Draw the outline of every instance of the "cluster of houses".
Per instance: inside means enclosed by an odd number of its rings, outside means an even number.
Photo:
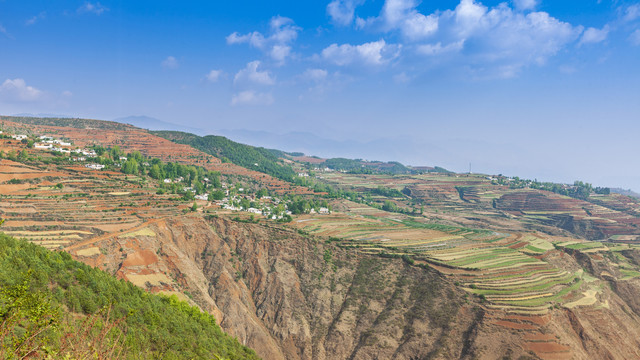
[[[250,195],[243,197],[254,203],[259,201],[260,208],[252,207],[244,208],[240,204],[242,197],[238,196],[229,197],[229,192],[227,191],[226,197],[215,204],[223,209],[240,212],[240,211],[258,215],[273,220],[281,219],[286,215],[292,215],[291,211],[287,209],[287,205],[282,200],[268,196],[263,196],[262,198],[258,199]],[[326,215],[330,214],[330,210],[324,207],[320,207],[317,212],[314,208],[310,210],[310,214],[319,214]],[[207,200],[209,196],[205,195],[200,195],[202,200]],[[197,195],[196,198],[200,198]]]
[[[43,150],[54,151],[68,154],[83,155],[72,158],[73,161],[86,161],[86,157],[96,157],[97,155],[94,150],[88,149],[70,149],[72,143],[61,140],[48,136],[40,136],[38,143],[34,144],[34,148]]]
[[[11,138],[16,140],[21,141],[28,138],[28,136],[26,135],[11,135]]]
[[[287,206],[279,199],[268,196],[264,196],[259,199],[252,195],[236,195],[230,196],[229,186],[225,183],[222,183],[222,187],[225,192],[225,198],[215,203],[223,209],[234,211],[242,211],[266,217],[274,220],[281,219],[286,215],[292,215],[291,211],[287,210]],[[55,151],[72,155],[71,161],[84,162],[89,158],[97,157],[96,151],[89,149],[71,149],[72,143],[57,139],[50,136],[40,136],[37,143],[34,144],[34,148],[49,151]],[[247,199],[255,204],[258,200],[261,208],[249,207],[247,208],[240,205],[241,199]],[[101,170],[105,168],[105,165],[92,163],[87,163],[84,167],[94,170]],[[330,209],[322,207],[317,210],[313,209],[309,210],[311,214],[330,214]],[[184,177],[178,177],[174,179],[166,178],[162,181],[167,184],[174,183],[180,183],[184,181]],[[196,200],[209,201],[209,194],[194,195]],[[26,135],[11,135],[11,138],[21,141],[30,138]],[[195,193],[194,187],[184,187],[183,190]],[[309,173],[300,172],[297,176],[304,177],[308,177]],[[334,171],[328,168],[320,169],[316,168],[315,170],[329,172]],[[122,162],[127,161],[127,157],[122,156],[118,159]],[[237,188],[236,191],[240,193],[244,192],[244,188]],[[209,180],[206,178],[202,180],[208,184]]]
[[[317,167],[316,167],[312,169],[315,172],[326,173],[335,172],[346,173],[349,171],[345,170],[335,170],[328,167],[321,168]],[[305,172],[301,171],[303,172],[298,172],[297,175],[299,177],[308,177],[310,176],[308,172]],[[323,178],[320,176],[316,176],[321,179]]]

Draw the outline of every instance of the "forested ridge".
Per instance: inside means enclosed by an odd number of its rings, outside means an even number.
[[[203,312],[176,298],[151,294],[124,280],[119,280],[102,271],[73,260],[68,253],[51,251],[36,245],[0,233],[0,358],[4,359],[29,357],[40,358],[86,358],[109,359],[113,358],[138,359],[257,359],[257,354],[220,330],[212,315]]]

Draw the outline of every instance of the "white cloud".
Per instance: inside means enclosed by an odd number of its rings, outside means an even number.
[[[355,8],[365,2],[364,0],[332,0],[327,6],[327,12],[331,18],[334,23],[339,25],[346,26],[352,23],[354,18],[355,12]]]
[[[513,0],[516,9],[524,11],[525,10],[533,10],[538,4],[538,0]]]
[[[223,72],[220,70],[211,70],[205,77],[207,81],[214,83],[218,81],[220,78]]]
[[[45,94],[41,90],[27,85],[23,79],[18,78],[12,80],[7,78],[0,87],[0,100],[5,100],[11,102],[32,102],[41,100]]]
[[[640,46],[640,29],[638,29],[634,31],[629,38],[633,45]]]
[[[98,2],[94,3],[89,2],[85,2],[82,6],[77,9],[77,14],[89,13],[97,15],[100,15],[109,10],[109,9],[102,5]]]
[[[345,44],[341,45],[333,44],[323,50],[321,54],[323,59],[340,66],[349,65],[355,63],[362,63],[366,65],[381,65],[385,64],[399,56],[400,50],[400,45],[386,44],[383,38],[381,40],[358,45]]]
[[[32,17],[25,21],[25,25],[28,26],[34,25],[34,24],[40,20],[44,19],[46,16],[46,12],[42,12]]]
[[[168,56],[166,59],[161,62],[161,66],[165,69],[175,69],[179,67],[179,64],[176,58],[172,56]]]
[[[605,25],[602,29],[599,29],[591,27],[585,30],[580,40],[579,45],[587,44],[591,44],[603,42],[607,38],[609,31],[609,26]]]
[[[9,37],[9,35],[5,27],[2,26],[2,24],[0,24],[0,34],[4,34],[5,36]]]
[[[629,22],[633,21],[639,18],[640,18],[640,4],[634,4],[629,6],[624,10],[623,19],[624,21]]]
[[[286,58],[290,56],[292,48],[290,46],[286,45],[274,45],[271,50],[270,52],[270,56],[279,63],[283,63],[286,59]]]
[[[388,33],[398,33],[404,40],[405,45],[416,54],[428,56],[435,61],[439,55],[458,56],[456,64],[474,71],[481,69],[491,72],[495,70],[502,76],[512,76],[524,67],[533,64],[541,65],[565,47],[579,38],[583,30],[582,26],[575,26],[557,19],[545,12],[535,11],[535,7],[539,4],[540,0],[514,0],[511,7],[508,2],[502,2],[493,7],[488,7],[475,0],[460,0],[455,8],[427,14],[420,13],[418,9],[419,0],[386,0],[378,18],[356,19],[357,27]]]
[[[302,74],[302,78],[308,80],[316,82],[320,82],[326,79],[328,75],[328,74],[327,70],[321,69],[308,69]]]
[[[273,104],[274,100],[273,96],[268,93],[262,93],[256,92],[252,90],[243,91],[232,96],[231,104],[232,106],[243,105],[269,105]]]
[[[266,41],[265,37],[261,33],[257,32],[253,32],[245,35],[240,35],[236,32],[230,34],[226,39],[227,43],[231,45],[234,44],[248,43],[252,46],[260,49],[264,48]]]
[[[387,0],[384,5],[381,16],[388,30],[395,29],[399,29],[403,35],[410,40],[415,40],[422,39],[435,33],[438,29],[438,16],[434,14],[426,16],[420,13],[415,9],[418,4],[417,0]]]
[[[246,67],[237,73],[234,78],[234,83],[245,82],[250,82],[263,85],[271,85],[275,84],[275,80],[268,71],[259,71],[258,68],[261,64],[261,62],[256,60],[248,63]]]
[[[432,56],[440,55],[447,53],[458,52],[463,49],[464,45],[464,40],[459,40],[459,41],[445,45],[443,46],[441,42],[438,42],[434,44],[425,44],[417,46],[417,52],[423,55]]]
[[[292,19],[280,16],[276,16],[271,19],[270,24],[270,33],[267,37],[261,33],[256,31],[242,35],[235,32],[227,36],[226,40],[229,45],[246,43],[253,47],[261,50],[268,54],[274,60],[282,64],[292,53],[290,44],[296,40],[300,28],[295,25]]]
[[[513,77],[524,67],[533,64],[542,65],[564,47],[576,40],[582,32],[582,27],[576,27],[552,17],[547,12],[530,12],[525,14],[514,10],[504,3],[492,8],[487,7],[472,0],[461,0],[460,4],[453,10],[447,10],[439,16],[440,29],[437,39],[447,39],[449,44],[460,44],[459,51],[470,68],[487,70],[500,77]]]

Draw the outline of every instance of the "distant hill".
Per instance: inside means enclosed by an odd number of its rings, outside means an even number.
[[[156,118],[145,116],[128,116],[119,118],[112,120],[121,123],[130,124],[137,127],[149,130],[167,130],[187,132],[199,134],[203,134],[203,130],[196,128],[185,126],[164,121],[160,120]]]
[[[178,143],[190,145],[194,148],[215,156],[221,159],[249,169],[262,172],[283,180],[292,182],[296,174],[292,168],[281,160],[286,154],[277,150],[271,150],[238,143],[221,136],[208,135],[203,137],[189,133],[174,131],[152,131],[153,134]]]
[[[120,130],[126,130],[131,128],[132,126],[127,124],[111,121],[89,119],[71,118],[62,117],[62,118],[50,117],[52,118],[44,117],[46,118],[23,116],[0,116],[0,121],[4,120],[26,124],[51,126],[70,127],[80,129],[97,129]]]
[[[15,114],[11,116],[21,117],[25,117],[44,118],[76,118],[75,116],[71,116],[62,114],[42,113],[35,114],[29,113],[22,113],[18,114]]]
[[[423,141],[417,141],[413,138],[401,137],[388,137],[365,141],[352,139],[344,140],[339,140],[322,137],[310,132],[292,132],[284,134],[277,134],[264,131],[242,130],[217,130],[216,133],[238,142],[269,148],[275,148],[289,152],[301,152],[305,154],[314,155],[324,158],[341,158],[356,159],[379,160],[384,162],[393,161],[400,161],[405,164],[420,165],[427,165],[437,160],[448,158],[447,149],[427,144]],[[415,154],[426,153],[430,154],[429,158],[423,158]]]
[[[623,195],[634,197],[640,199],[640,194],[629,189],[625,190],[626,189],[616,188],[611,188],[611,192],[616,193]]]
[[[20,343],[25,349],[16,349],[13,358],[70,358],[114,358],[122,351],[125,359],[161,358],[166,359],[257,359],[256,353],[222,331],[212,316],[175,298],[163,297],[147,293],[131,283],[119,280],[100,270],[73,260],[68,253],[51,251],[23,240],[18,240],[0,233],[0,316],[3,320],[0,324],[0,357],[6,358],[6,349],[14,349]],[[112,323],[113,329],[100,333],[102,321]],[[84,323],[81,319],[94,316],[98,319]],[[106,307],[111,307],[108,320],[104,311]],[[26,343],[20,334],[32,336]]]

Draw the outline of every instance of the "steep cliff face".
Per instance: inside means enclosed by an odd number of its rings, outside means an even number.
[[[365,254],[362,250],[341,248],[332,243],[277,227],[237,222],[221,218],[204,219],[200,216],[181,216],[151,224],[147,235],[116,240],[104,245],[110,250],[93,258],[95,263],[129,279],[142,276],[165,279],[140,285],[153,290],[185,292],[193,302],[215,315],[223,329],[254,349],[265,359],[493,359],[498,358],[585,359],[595,353],[600,358],[632,358],[640,356],[640,321],[637,300],[638,280],[616,281],[616,268],[607,262],[595,262],[580,252],[560,254],[547,260],[570,271],[582,269],[611,286],[600,286],[585,306],[554,309],[542,315],[516,315],[487,307],[454,284],[455,278],[399,260]]]
[[[198,303],[215,303],[221,326],[257,351],[265,359],[345,359],[398,358],[462,358],[468,351],[479,309],[463,301],[464,295],[436,272],[408,265],[400,259],[384,259],[363,254],[355,250],[348,250],[288,231],[251,224],[241,224],[221,219],[214,219],[206,225],[211,231],[199,231],[199,238],[187,247],[175,235],[172,240],[201,270],[208,282],[207,292],[195,296]]]

